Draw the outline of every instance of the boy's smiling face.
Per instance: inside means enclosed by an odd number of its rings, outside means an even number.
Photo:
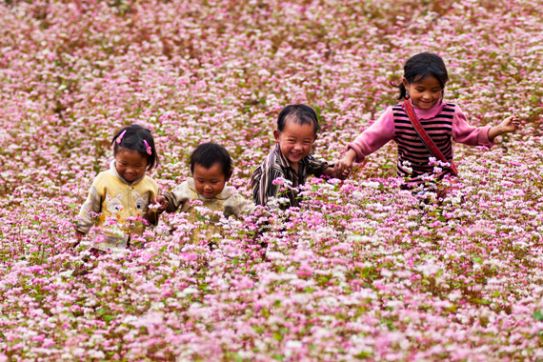
[[[281,152],[291,164],[292,166],[296,168],[301,160],[310,154],[314,142],[316,138],[315,129],[314,125],[306,123],[302,124],[299,123],[294,120],[287,118],[283,131],[278,130],[274,131],[275,140],[279,145]]]
[[[194,164],[193,177],[197,193],[207,198],[212,198],[221,193],[225,186],[227,179],[223,172],[221,163],[217,162],[208,168],[198,163]]]

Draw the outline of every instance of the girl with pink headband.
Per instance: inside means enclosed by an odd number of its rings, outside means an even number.
[[[98,236],[91,246],[91,251],[119,250],[128,246],[131,235],[135,233],[140,234],[148,223],[156,224],[158,217],[154,211],[149,208],[158,193],[158,185],[152,178],[146,175],[146,171],[150,170],[158,163],[158,159],[153,138],[149,130],[138,125],[134,124],[119,130],[112,140],[114,160],[111,162],[109,170],[99,173],[94,180],[88,194],[87,199],[81,208],[76,225],[76,234],[79,240],[88,233],[93,225],[98,227]]]

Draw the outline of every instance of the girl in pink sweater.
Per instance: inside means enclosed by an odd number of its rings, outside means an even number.
[[[404,76],[400,87],[400,100],[407,99],[411,104],[415,114],[426,132],[446,159],[451,164],[453,159],[452,140],[474,146],[478,145],[491,146],[496,136],[516,131],[520,122],[516,116],[509,117],[496,126],[473,127],[466,122],[466,118],[459,106],[443,101],[444,89],[449,76],[442,58],[435,54],[425,52],[416,55],[407,60],[404,66]],[[430,176],[435,178],[433,165],[430,158],[438,159],[428,148],[417,133],[410,120],[403,104],[399,103],[386,109],[376,122],[369,127],[352,142],[348,144],[346,153],[338,163],[338,174],[344,177],[348,176],[355,161],[360,163],[367,156],[380,148],[392,139],[398,145],[398,160],[397,164],[398,174],[406,179],[406,185],[413,186],[419,185]],[[452,173],[448,167],[439,177]]]

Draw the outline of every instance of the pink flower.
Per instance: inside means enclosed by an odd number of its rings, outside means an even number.
[[[296,273],[299,278],[305,279],[310,278],[313,274],[313,268],[309,265],[305,263],[301,264]]]

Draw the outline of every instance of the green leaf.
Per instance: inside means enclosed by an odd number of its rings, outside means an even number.
[[[372,353],[369,351],[362,351],[355,355],[355,358],[360,359],[367,359],[371,357],[372,357]]]

